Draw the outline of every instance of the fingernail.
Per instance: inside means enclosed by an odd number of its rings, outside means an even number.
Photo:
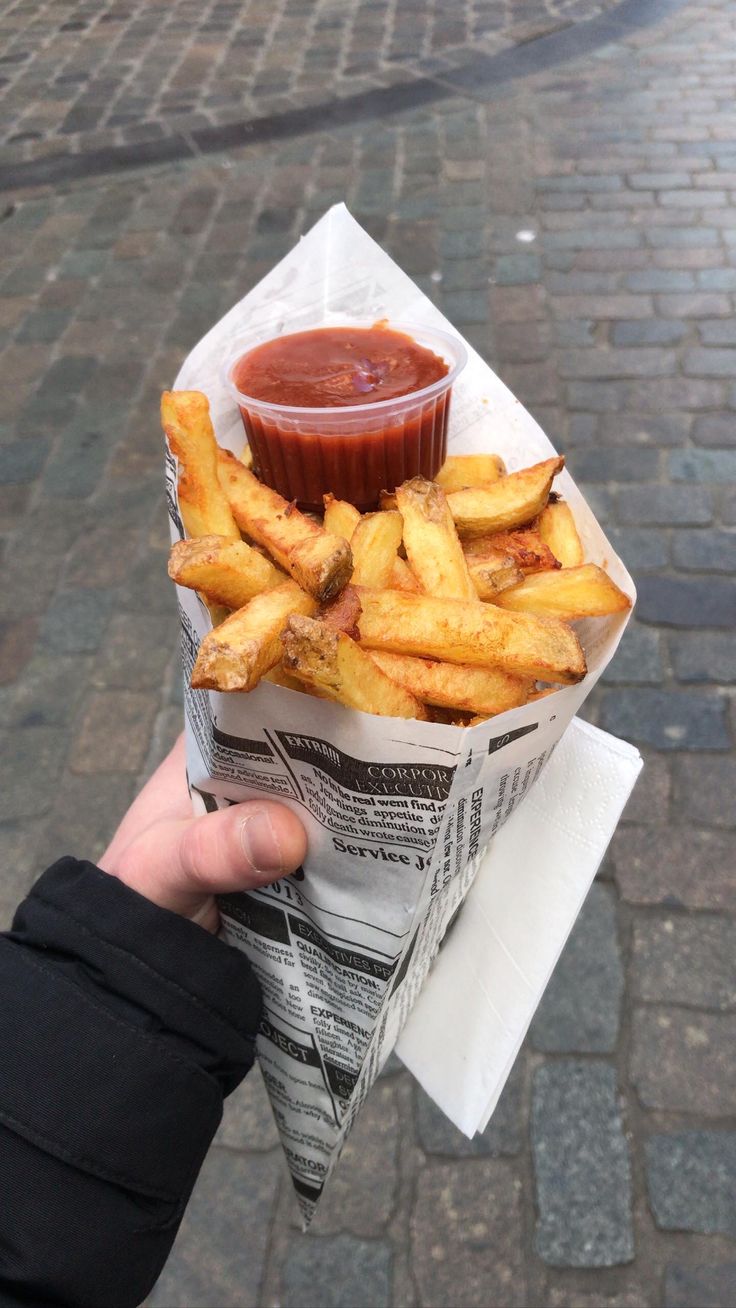
[[[245,816],[240,829],[240,837],[243,850],[247,858],[256,870],[264,874],[276,875],[285,871],[281,848],[271,818],[267,809],[257,809]]]

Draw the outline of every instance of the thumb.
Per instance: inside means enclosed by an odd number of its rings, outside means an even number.
[[[214,894],[257,888],[295,870],[306,854],[306,836],[300,820],[285,806],[270,801],[248,801],[197,818],[172,818],[153,823],[138,835],[119,853],[114,866],[107,869],[135,890],[160,906],[189,917],[212,930],[217,930],[218,918]]]

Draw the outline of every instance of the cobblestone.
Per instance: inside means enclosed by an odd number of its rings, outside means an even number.
[[[725,1304],[733,1302],[736,1295],[736,1262],[714,1265],[690,1266],[674,1263],[667,1266],[665,1276],[664,1299],[665,1308],[690,1308],[696,1304],[701,1308],[721,1308]]]
[[[632,981],[634,994],[641,1000],[664,1003],[680,1003],[708,1009],[729,1009],[736,1006],[736,978],[732,963],[736,955],[736,924],[726,919],[705,915],[692,918],[671,914],[663,917],[647,918],[635,922],[632,946]]]
[[[727,720],[727,701],[713,692],[704,693],[689,691],[676,694],[663,690],[628,688],[624,690],[610,691],[604,695],[601,710],[601,723],[605,729],[632,740],[652,745],[661,750],[698,749],[729,750],[733,744]]]
[[[634,1013],[631,1064],[631,1078],[641,1101],[647,1108],[699,1113],[705,1116],[726,1116],[733,1107],[729,1073],[730,1054],[736,1034],[736,1017],[729,1014],[697,1013],[684,1008],[658,1007],[637,1009]]]
[[[650,1200],[657,1225],[663,1229],[736,1235],[736,1207],[733,1202],[733,1178],[736,1167],[736,1135],[726,1132],[704,1131],[688,1131],[679,1133],[653,1135],[646,1143],[645,1149]]]
[[[688,759],[678,760],[675,769],[675,792],[678,808],[685,818],[699,824],[720,827],[736,827],[736,813],[733,805],[734,787],[736,783],[736,758],[716,759],[705,756],[694,756]]]
[[[612,848],[617,883],[625,899],[633,903],[733,911],[736,907],[736,888],[733,883],[732,870],[736,853],[736,837],[705,830],[671,826],[667,828],[624,827],[615,835]],[[672,808],[681,815],[683,808],[675,801]]]
[[[325,1308],[364,1308],[368,1285],[371,1308],[388,1308],[391,1301],[391,1250],[388,1242],[369,1242],[346,1235],[309,1240],[296,1238],[289,1249],[282,1275],[283,1292],[279,1302],[286,1308],[310,1308],[316,1301]]]

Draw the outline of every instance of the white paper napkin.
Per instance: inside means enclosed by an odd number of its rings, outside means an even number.
[[[575,717],[536,784],[493,841],[455,924],[451,927],[395,1049],[399,1057],[446,1116],[468,1137],[484,1129],[491,1117],[532,1018],[603,857],[643,763],[635,748]]]

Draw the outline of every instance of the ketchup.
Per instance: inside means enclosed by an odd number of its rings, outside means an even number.
[[[322,495],[328,491],[363,510],[375,507],[380,490],[389,490],[416,474],[432,479],[445,459],[449,388],[414,404],[407,397],[442,380],[450,372],[446,361],[404,333],[379,324],[368,328],[326,327],[280,337],[252,349],[235,363],[229,375],[239,395],[241,412],[253,454],[255,470],[262,480],[302,507],[322,509]],[[397,401],[374,411],[370,408],[382,401]],[[287,406],[299,414],[263,406]],[[323,414],[312,410],[334,410]]]

